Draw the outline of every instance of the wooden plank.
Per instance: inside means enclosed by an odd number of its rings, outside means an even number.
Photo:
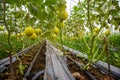
[[[44,80],[55,80],[55,74],[52,72],[54,72],[53,69],[52,61],[50,55],[52,55],[46,52],[46,64],[44,76]]]
[[[75,80],[75,79],[70,72],[67,66],[64,61],[64,59],[59,55],[64,54],[59,50],[57,49],[52,45],[48,42],[46,42],[46,47],[47,51],[46,56],[46,62],[47,60],[49,61],[45,63],[50,63],[49,66],[50,66],[49,69],[50,70],[46,69],[45,68],[44,80]],[[51,70],[52,68],[53,73],[52,74],[52,78],[51,75],[49,75],[50,79],[48,78],[46,78],[49,72],[50,73],[52,72],[48,71]],[[48,66],[48,65],[48,64],[45,65]]]

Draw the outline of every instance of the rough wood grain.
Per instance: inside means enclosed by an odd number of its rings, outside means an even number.
[[[62,55],[63,53],[57,49],[47,41],[46,42],[46,46],[47,52],[45,53],[46,55],[46,65],[44,77],[44,80],[75,80],[75,79],[72,75],[67,67],[67,65],[65,63],[63,57],[62,59]]]

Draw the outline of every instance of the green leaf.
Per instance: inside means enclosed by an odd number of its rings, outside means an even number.
[[[14,3],[14,0],[6,0],[6,3],[13,5],[14,5],[15,1]]]

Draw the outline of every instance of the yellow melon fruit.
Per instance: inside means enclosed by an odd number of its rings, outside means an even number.
[[[31,26],[25,28],[25,33],[27,36],[31,36],[33,34],[34,30]]]
[[[59,11],[58,13],[58,17],[61,21],[66,20],[68,16],[68,12],[66,11]]]
[[[105,32],[105,35],[108,36],[110,35],[110,30],[108,28]]]
[[[30,35],[30,39],[34,40],[38,37],[37,36],[34,32],[31,37]]]

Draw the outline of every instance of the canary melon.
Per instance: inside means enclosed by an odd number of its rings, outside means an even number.
[[[31,36],[33,34],[34,30],[31,26],[25,28],[25,33],[27,36]]]

